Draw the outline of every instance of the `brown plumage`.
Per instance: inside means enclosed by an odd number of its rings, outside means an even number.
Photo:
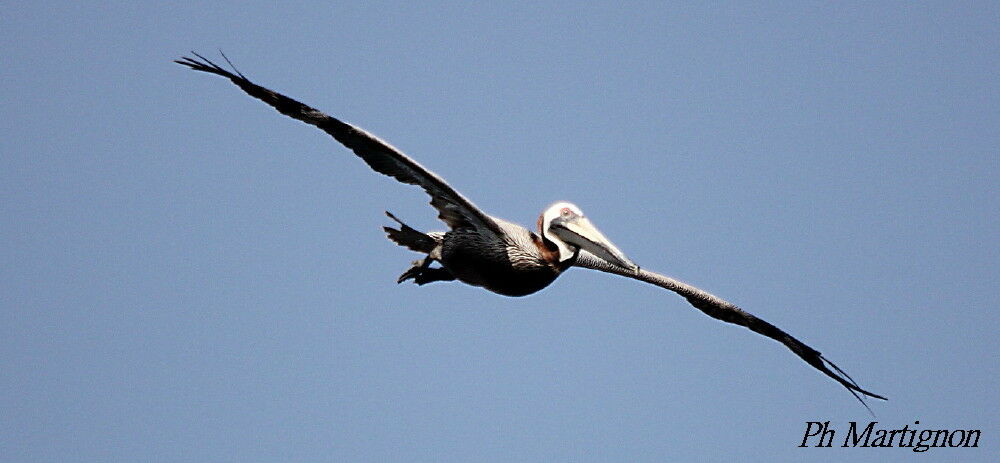
[[[707,292],[665,276],[642,269],[635,265],[591,224],[577,207],[568,203],[557,203],[545,210],[538,220],[538,233],[501,219],[489,216],[452,188],[441,178],[387,143],[357,127],[348,124],[297,101],[253,83],[237,71],[231,72],[195,53],[200,60],[186,57],[176,62],[195,70],[222,76],[230,80],[248,94],[267,103],[283,114],[319,128],[351,150],[376,171],[405,183],[421,186],[431,197],[431,205],[438,210],[439,218],[451,229],[446,232],[423,233],[404,224],[391,214],[386,213],[399,224],[399,228],[384,227],[389,239],[402,246],[426,255],[400,276],[398,282],[411,280],[420,285],[432,282],[457,280],[507,296],[521,296],[533,293],[547,286],[571,266],[588,268],[647,282],[679,294],[693,306],[713,318],[741,326],[780,342],[810,365],[839,383],[867,407],[860,395],[886,400],[884,397],[861,388],[848,375],[818,352],[782,330]],[[431,267],[436,261],[441,267]]]

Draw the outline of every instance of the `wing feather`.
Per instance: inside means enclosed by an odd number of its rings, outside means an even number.
[[[716,296],[695,287],[663,275],[641,269],[634,271],[611,264],[585,251],[581,251],[574,265],[627,277],[646,282],[674,292],[685,298],[691,305],[713,318],[741,326],[780,342],[810,365],[836,381],[844,387],[868,409],[868,406],[859,394],[883,400],[888,400],[882,396],[863,389],[848,375],[836,365],[827,359],[818,351],[810,347],[784,331],[769,323]]]
[[[319,128],[351,150],[377,172],[394,178],[403,183],[421,186],[431,197],[431,205],[439,211],[439,218],[452,228],[473,227],[480,230],[489,230],[498,236],[502,236],[502,232],[496,223],[469,200],[452,188],[440,177],[386,142],[356,126],[349,124],[293,99],[253,83],[238,71],[231,72],[196,53],[192,52],[198,59],[186,57],[174,61],[195,70],[214,74],[227,78],[251,96],[263,101],[285,115]]]

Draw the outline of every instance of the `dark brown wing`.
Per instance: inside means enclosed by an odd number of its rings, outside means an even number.
[[[846,373],[818,352],[777,327],[741,309],[735,305],[695,287],[662,275],[644,270],[633,271],[609,263],[585,251],[581,251],[574,265],[624,276],[656,285],[674,292],[682,296],[692,305],[711,317],[730,323],[746,327],[755,332],[776,340],[784,345],[810,365],[836,381],[846,388],[868,409],[867,405],[857,393],[883,400],[887,398],[863,389]]]
[[[494,221],[474,204],[452,188],[441,178],[389,144],[359,128],[344,122],[288,97],[253,83],[240,73],[227,71],[199,54],[193,52],[199,59],[185,57],[175,62],[196,70],[226,77],[248,94],[267,103],[283,114],[319,128],[329,134],[360,157],[375,171],[392,177],[404,183],[421,186],[432,198],[431,203],[439,212],[439,218],[452,228],[473,227],[479,230],[489,230],[501,237],[502,232]]]

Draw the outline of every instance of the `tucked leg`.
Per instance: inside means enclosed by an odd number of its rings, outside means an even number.
[[[443,268],[433,268],[429,266],[434,260],[428,257],[413,262],[412,267],[405,272],[398,278],[397,283],[401,283],[412,278],[416,284],[421,285],[437,281],[452,281],[456,279],[449,271]]]

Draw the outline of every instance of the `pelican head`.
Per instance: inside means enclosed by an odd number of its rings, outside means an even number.
[[[542,235],[557,246],[561,262],[572,258],[579,249],[583,249],[614,265],[635,271],[639,268],[628,258],[590,222],[576,205],[566,202],[557,202],[543,212],[540,222]]]

